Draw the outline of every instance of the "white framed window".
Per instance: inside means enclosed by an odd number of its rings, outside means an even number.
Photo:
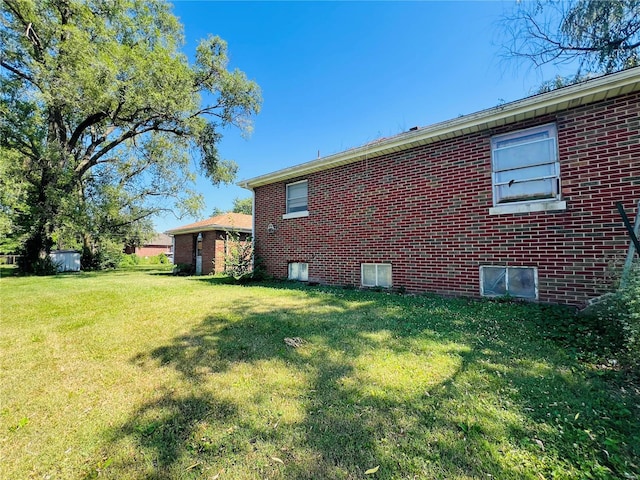
[[[293,262],[288,264],[288,280],[308,281],[308,263],[298,262]]]
[[[494,206],[523,202],[539,202],[560,200],[560,177],[557,141],[557,130],[554,123],[510,133],[491,137],[492,160],[493,202]]]
[[[306,180],[297,182],[286,185],[286,213],[282,218],[293,218],[305,216],[308,216],[308,209],[307,205],[308,195],[308,181]]]
[[[533,300],[538,298],[538,279],[537,268],[533,267],[516,267],[494,266],[480,266],[481,296],[494,297],[509,295],[513,297],[529,299]]]
[[[367,287],[379,287],[390,288],[392,285],[392,269],[391,264],[385,264],[363,263],[361,266],[361,285]]]

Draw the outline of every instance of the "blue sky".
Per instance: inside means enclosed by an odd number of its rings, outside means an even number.
[[[395,135],[415,126],[424,126],[529,96],[544,79],[554,76],[552,70],[542,73],[515,61],[505,61],[500,54],[502,31],[499,25],[501,15],[515,6],[516,0],[499,1],[347,2],[242,2],[174,1],[174,12],[184,25],[186,39],[185,52],[191,57],[199,40],[210,34],[219,35],[229,43],[230,68],[239,68],[260,85],[263,97],[262,111],[254,120],[254,133],[246,140],[234,129],[227,129],[219,148],[222,158],[234,160],[239,166],[238,181],[311,160],[366,143],[378,138]],[[250,192],[236,186],[213,187],[205,178],[199,178],[197,188],[205,197],[207,206],[202,216],[209,216],[214,207],[229,210],[235,197],[250,197]],[[200,219],[168,216],[156,220],[157,230],[162,231]]]

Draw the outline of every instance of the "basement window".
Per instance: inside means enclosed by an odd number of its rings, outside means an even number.
[[[379,287],[390,288],[392,285],[392,269],[391,264],[381,264],[365,263],[361,265],[361,285],[367,287]]]
[[[491,137],[492,158],[493,208],[489,213],[520,213],[529,211],[562,210],[566,208],[566,202],[560,202],[560,178],[557,143],[557,130],[554,124],[547,125]]]
[[[515,267],[493,266],[482,266],[480,269],[481,291],[481,296],[492,297],[509,296],[533,300],[538,299],[538,283],[537,268],[533,267]]]
[[[308,263],[297,262],[293,262],[288,264],[288,279],[291,280],[304,281],[308,281]]]

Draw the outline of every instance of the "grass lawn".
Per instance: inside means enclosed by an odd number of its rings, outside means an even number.
[[[540,333],[549,310],[541,307],[423,296],[416,297],[282,284],[235,286],[210,277],[176,277],[150,270],[59,275],[55,277],[6,277],[0,279],[0,479],[179,479],[251,479],[264,478],[313,479],[463,479],[640,478],[640,395],[636,390],[615,383],[613,373],[591,371]],[[305,342],[296,349],[284,341],[297,336]]]

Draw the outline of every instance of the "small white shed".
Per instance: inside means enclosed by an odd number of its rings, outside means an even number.
[[[81,263],[80,260],[81,256],[80,253],[72,250],[56,250],[49,253],[52,260],[57,266],[58,272],[75,272],[80,271],[80,267]]]

